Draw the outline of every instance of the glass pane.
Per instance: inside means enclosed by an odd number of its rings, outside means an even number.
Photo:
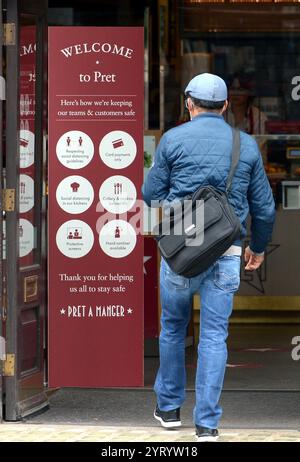
[[[205,2],[186,0],[180,6],[175,2],[170,2],[170,11],[165,15],[169,20],[169,26],[166,32],[164,26],[166,19],[160,20],[161,28],[160,34],[161,42],[160,61],[164,78],[164,100],[165,104],[164,119],[165,129],[173,126],[185,119],[183,93],[187,83],[193,76],[202,72],[211,72],[221,75],[226,81],[230,89],[231,105],[228,118],[247,131],[255,134],[274,133],[280,131],[299,133],[299,123],[290,123],[297,120],[299,111],[297,101],[291,97],[292,89],[292,79],[299,74],[300,20],[300,5],[292,4],[285,6],[275,4],[236,2],[232,4],[221,2]],[[288,125],[272,123],[276,121],[288,120]]]
[[[37,227],[35,206],[36,202],[35,193],[35,179],[36,175],[35,160],[35,134],[36,74],[36,27],[31,18],[24,16],[21,21],[20,36],[20,149],[19,199],[20,197],[19,209],[20,213],[19,218],[19,246],[20,266],[24,267],[35,263],[35,250],[37,246],[37,237],[36,233]]]

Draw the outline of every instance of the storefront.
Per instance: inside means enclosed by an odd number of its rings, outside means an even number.
[[[291,356],[293,337],[299,335],[300,309],[299,264],[300,192],[300,4],[295,1],[286,2],[167,0],[150,0],[143,2],[119,1],[117,6],[106,0],[67,1],[3,0],[0,8],[5,29],[0,41],[2,74],[7,82],[5,91],[2,81],[0,108],[2,139],[1,169],[3,194],[2,275],[0,279],[2,298],[0,332],[0,360],[3,364],[3,373],[0,377],[0,418],[3,407],[5,420],[16,420],[47,405],[48,367],[48,349],[47,326],[50,308],[47,304],[47,261],[49,254],[47,246],[48,176],[47,162],[48,124],[47,78],[47,26],[122,27],[144,27],[144,176],[151,164],[155,147],[163,131],[186,121],[183,92],[186,84],[196,73],[209,72],[221,75],[227,81],[230,97],[230,109],[226,116],[228,121],[254,136],[262,152],[265,168],[273,190],[277,211],[276,224],[272,242],[268,246],[264,266],[253,275],[242,270],[240,291],[236,297],[231,323],[232,368],[229,372],[228,388],[239,389],[249,380],[249,388],[271,388],[279,366],[283,379],[277,383],[277,388],[298,390],[299,368]],[[151,236],[151,223],[145,224],[144,231],[144,335],[146,356],[156,356],[159,327],[158,276],[159,258],[154,240]],[[195,296],[193,310],[194,314],[186,344],[197,344],[200,300]],[[249,356],[251,347],[262,353],[269,349],[272,359]],[[145,370],[145,384],[151,387],[152,373]],[[186,352],[192,366],[195,353]],[[153,359],[145,359],[145,368],[153,364]],[[31,141],[27,136],[28,131],[35,134]],[[59,73],[51,75],[51,79],[59,79]]]

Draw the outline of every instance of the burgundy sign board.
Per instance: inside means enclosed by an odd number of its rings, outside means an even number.
[[[110,387],[143,385],[143,239],[141,235],[141,213],[138,205],[143,177],[143,135],[144,41],[143,28],[53,27],[49,27],[49,276],[49,386],[54,387]]]

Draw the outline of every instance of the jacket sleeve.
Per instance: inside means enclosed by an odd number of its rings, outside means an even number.
[[[264,252],[267,245],[271,239],[275,217],[275,206],[272,191],[264,169],[262,158],[256,143],[255,144],[257,158],[252,170],[250,183],[248,191],[248,199],[251,218],[251,236],[250,247],[253,252],[258,253]]]
[[[161,139],[155,153],[154,162],[151,168],[143,185],[142,190],[143,197],[148,206],[151,206],[151,201],[159,201],[164,200],[167,196],[169,192],[170,186],[170,169],[167,162],[166,157],[167,143],[166,134]]]

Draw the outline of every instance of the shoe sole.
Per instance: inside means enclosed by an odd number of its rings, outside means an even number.
[[[217,442],[217,441],[219,438],[219,436],[206,436],[200,437],[196,436],[196,440],[199,442]]]
[[[181,426],[182,425],[181,421],[171,422],[165,422],[161,417],[157,416],[155,412],[154,413],[154,418],[159,421],[161,425],[165,428],[176,428]]]

